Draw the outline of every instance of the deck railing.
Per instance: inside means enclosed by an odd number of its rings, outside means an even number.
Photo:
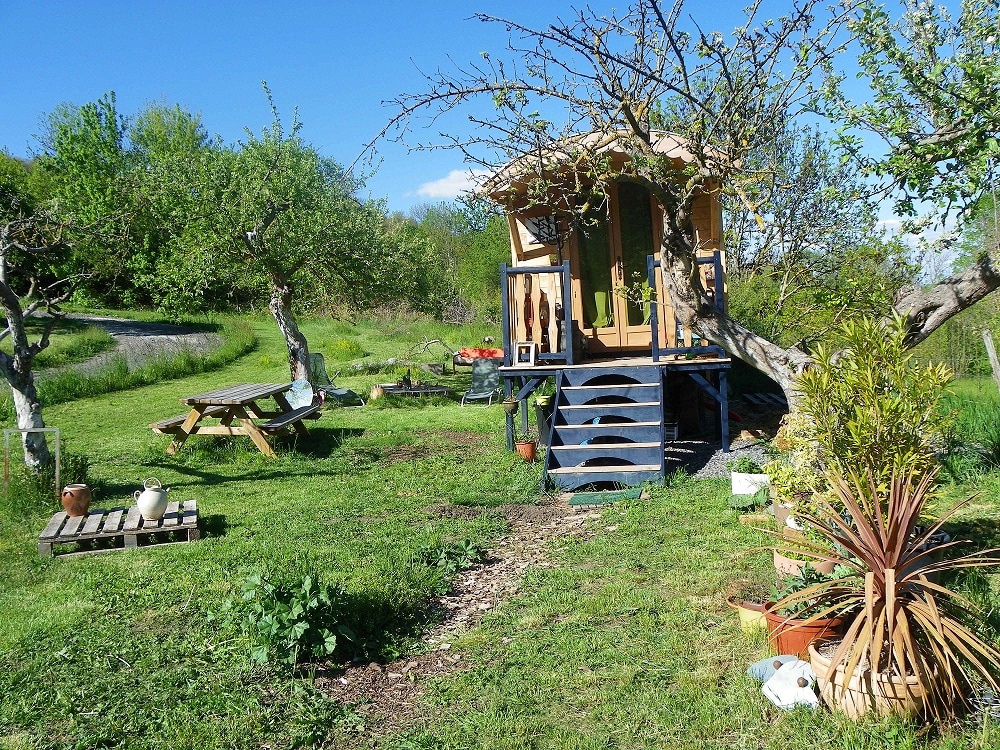
[[[513,268],[501,263],[502,325],[505,365],[509,366],[518,361],[518,346],[533,350],[537,360],[574,364],[570,266],[568,260],[556,266],[525,266]],[[538,278],[556,276],[556,283],[550,284],[532,283]],[[548,290],[559,290],[558,299],[549,299]]]
[[[728,355],[723,348],[715,345],[706,346],[702,345],[687,347],[661,347],[659,343],[660,310],[656,293],[656,274],[660,265],[654,255],[647,255],[647,282],[652,291],[650,320],[652,344],[652,358],[654,362],[659,362],[661,355],[692,354],[704,354],[708,352],[716,353],[723,357]],[[716,308],[724,311],[723,295],[719,292],[722,287],[723,270],[720,251],[715,251],[711,256],[698,258],[697,263],[702,264],[713,264],[713,275],[714,283],[713,296]]]

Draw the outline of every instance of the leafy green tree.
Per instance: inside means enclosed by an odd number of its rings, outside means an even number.
[[[494,320],[498,318],[500,296],[497,282],[500,263],[510,261],[509,235],[505,219],[499,214],[494,205],[479,197],[469,197],[459,201],[420,206],[412,211],[411,215],[442,255],[441,262],[449,269],[453,287],[451,291],[451,308],[447,315],[448,320],[466,321],[476,316]]]
[[[188,173],[181,184],[196,200],[185,230],[170,241],[171,265],[159,268],[160,277],[175,292],[175,299],[202,300],[215,279],[227,279],[232,285],[258,285],[266,290],[268,307],[286,341],[292,378],[307,378],[308,346],[297,325],[293,308],[297,285],[353,290],[357,298],[394,274],[391,266],[380,265],[375,249],[383,248],[381,233],[384,216],[378,204],[362,203],[353,196],[360,184],[333,161],[325,158],[302,140],[297,119],[286,133],[275,110],[273,123],[258,135],[251,133],[237,147],[202,150],[195,160],[182,159]]]
[[[189,182],[191,164],[202,164],[209,154],[220,147],[210,139],[198,116],[188,112],[177,105],[151,104],[128,122],[128,153],[131,184],[134,189],[131,197],[132,213],[128,245],[121,252],[126,276],[118,286],[118,295],[123,303],[133,305],[154,305],[171,310],[173,295],[169,285],[162,284],[162,277],[174,260],[169,251],[171,240],[185,232],[191,217],[200,208]],[[208,291],[208,298],[223,298],[229,290],[220,278]]]
[[[32,369],[35,357],[48,346],[50,333],[61,314],[59,306],[72,292],[76,278],[63,276],[62,263],[71,246],[75,227],[58,216],[54,209],[31,193],[29,173],[25,166],[5,153],[0,153],[0,307],[5,319],[5,330],[0,333],[0,339],[11,337],[13,353],[0,352],[0,370],[11,389],[18,428],[25,430],[43,428],[42,408],[38,398]],[[43,433],[23,433],[25,464],[35,470],[50,466],[52,459]],[[25,320],[42,312],[48,313],[47,321],[37,339],[32,341],[27,334]]]
[[[48,117],[42,143],[44,151],[38,158],[33,171],[38,174],[34,181],[36,194],[43,194],[67,220],[80,227],[89,227],[92,231],[82,237],[65,259],[64,273],[69,273],[86,268],[89,276],[85,287],[89,289],[113,289],[125,272],[129,231],[135,211],[132,175],[126,141],[127,122],[117,109],[115,96],[112,92],[91,103],[80,106],[65,104],[58,106]]]
[[[994,185],[1000,152],[1000,63],[1000,8],[994,0],[962,0],[957,18],[944,6],[929,2],[902,2],[900,13],[870,0],[853,4],[851,29],[861,47],[859,76],[870,83],[871,97],[861,102],[852,101],[830,80],[828,114],[845,124],[844,143],[867,174],[882,180],[887,194],[895,197],[897,213],[911,218],[915,229],[953,219],[961,225]],[[969,266],[928,289],[914,284],[900,291],[893,307],[909,321],[911,345],[921,341],[952,316],[1000,288],[999,247],[995,239]],[[874,134],[885,146],[885,153],[871,155],[860,146]]]

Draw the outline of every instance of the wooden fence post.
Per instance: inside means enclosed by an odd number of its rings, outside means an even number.
[[[992,370],[993,378],[1000,391],[1000,366],[991,333],[990,329],[983,329],[982,334],[983,340],[987,350]]]

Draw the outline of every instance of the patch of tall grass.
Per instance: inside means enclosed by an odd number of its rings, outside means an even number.
[[[102,329],[95,326],[86,326],[78,332],[68,336],[53,339],[48,347],[40,352],[34,360],[35,369],[40,370],[56,368],[84,361],[114,347],[116,342],[113,337]]]
[[[112,392],[130,389],[193,374],[215,370],[254,350],[257,344],[257,338],[251,326],[246,321],[230,321],[223,324],[221,334],[223,344],[217,349],[206,354],[185,349],[149,358],[141,366],[131,367],[123,356],[113,357],[107,368],[93,375],[83,375],[71,370],[58,373],[37,383],[38,396],[41,403],[47,406]],[[11,420],[14,416],[13,402],[8,391],[0,400],[0,420]]]
[[[946,452],[943,461],[945,471],[955,481],[967,481],[992,470],[1000,467],[1000,397],[992,395],[973,397],[952,394],[944,399],[944,409],[954,418],[947,436]]]

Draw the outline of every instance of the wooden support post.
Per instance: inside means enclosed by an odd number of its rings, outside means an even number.
[[[500,263],[501,285],[501,314],[502,340],[504,351],[504,364],[510,367],[513,363],[512,338],[511,334],[512,330],[510,318],[511,314],[509,288],[510,284],[507,272],[508,268],[506,263]],[[509,450],[513,450],[512,443]]]
[[[514,436],[514,415],[508,412],[505,415],[506,447],[509,452],[515,451]],[[513,391],[511,383],[511,378],[504,376],[504,400],[510,399]]]
[[[719,386],[718,390],[721,396],[720,405],[720,427],[723,452],[726,453],[730,452],[730,430],[728,398],[727,373],[724,369],[718,371]]]
[[[983,329],[982,335],[988,354],[992,370],[993,378],[1000,391],[1000,365],[994,345],[990,329]]]
[[[653,361],[658,363],[660,358],[659,336],[658,325],[659,308],[656,296],[656,273],[657,265],[654,255],[647,255],[647,282],[651,288],[650,311],[651,349]]]
[[[562,319],[560,323],[563,333],[563,350],[565,354],[567,364],[574,365],[574,332],[572,308],[572,283],[569,260],[565,260],[562,264]]]

